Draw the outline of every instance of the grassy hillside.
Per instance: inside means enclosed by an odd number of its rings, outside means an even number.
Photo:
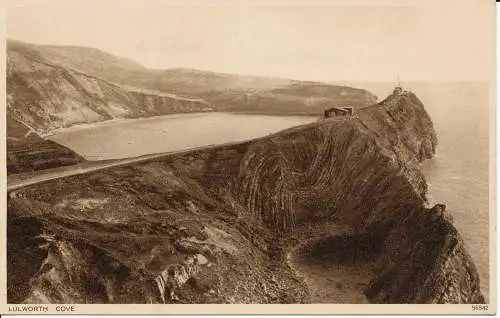
[[[359,106],[371,104],[377,99],[374,95],[362,89],[355,89],[345,86],[268,77],[221,73],[183,68],[177,68],[162,70],[147,69],[135,62],[106,53],[96,49],[71,46],[46,46],[29,44],[12,40],[8,40],[8,55],[17,54],[34,59],[42,59],[50,64],[73,70],[117,84],[124,86],[140,88],[185,96],[200,97],[215,105],[217,109],[228,111],[253,111],[273,113],[320,113],[325,104],[331,105],[339,103],[344,104],[350,103]],[[251,95],[250,99],[244,99],[247,94]]]

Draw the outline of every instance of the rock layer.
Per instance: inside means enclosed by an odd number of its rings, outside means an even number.
[[[345,235],[369,238],[369,245],[376,251],[373,277],[365,293],[369,301],[387,303],[483,303],[478,274],[451,220],[439,205],[431,210],[425,207],[427,186],[418,164],[435,153],[437,142],[432,123],[422,104],[414,94],[406,92],[400,95],[392,95],[381,103],[359,110],[354,117],[334,118],[286,130],[274,135],[234,145],[218,146],[47,182],[10,192],[8,202],[8,296],[10,302],[65,302],[138,303],[159,302],[202,303],[277,303],[314,302],[301,280],[287,262],[287,253],[297,246],[325,236]]]
[[[16,120],[7,113],[7,173],[10,175],[24,172],[41,170],[58,167],[74,165],[85,161],[82,157],[71,150],[57,143],[42,138],[28,127],[22,123]]]

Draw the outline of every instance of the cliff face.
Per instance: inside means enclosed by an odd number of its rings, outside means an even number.
[[[7,112],[12,118],[27,125],[37,132],[42,134],[50,132],[56,129],[70,126],[76,124],[97,122],[117,118],[127,118],[146,117],[174,113],[208,111],[212,110],[210,104],[202,100],[185,98],[170,94],[133,91],[77,71],[52,64],[36,52],[26,47],[23,51],[16,49],[9,50],[7,57]]]
[[[374,252],[372,280],[364,292],[371,302],[398,303],[483,303],[477,271],[449,217],[440,212],[441,207],[425,209],[426,184],[417,163],[434,155],[437,141],[431,121],[417,97],[410,92],[387,98],[383,103],[360,110],[354,118],[335,118],[287,130],[271,136],[235,145],[213,147],[34,185],[11,192],[8,201],[8,302],[95,302],[268,303],[312,302],[306,287],[287,262],[287,255],[294,246],[306,243],[315,244],[315,238],[343,235],[367,237]]]
[[[479,287],[479,278],[472,259],[464,247],[462,239],[453,224],[451,216],[446,212],[444,205],[437,205],[432,208],[404,218],[399,226],[395,227],[385,241],[384,246],[376,264],[376,277],[371,281],[367,294],[373,302],[382,303],[392,302],[399,303],[484,303],[485,301]]]

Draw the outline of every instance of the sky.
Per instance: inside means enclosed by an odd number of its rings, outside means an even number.
[[[332,81],[394,81],[398,75],[401,80],[486,80],[492,77],[494,63],[494,0],[462,0],[418,1],[362,0],[338,1],[308,0],[259,0],[248,2],[241,0],[226,1],[218,0],[163,1],[157,0],[63,0],[10,0],[7,11],[7,37],[36,44],[76,45],[94,47],[118,56],[130,58],[149,68],[163,69],[177,67],[184,67],[223,72],[262,75],[307,80]]]

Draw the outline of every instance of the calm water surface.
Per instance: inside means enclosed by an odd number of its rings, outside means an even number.
[[[254,115],[242,115],[223,113],[196,113],[194,114],[181,114],[161,116],[135,120],[127,120],[116,122],[101,123],[84,127],[79,127],[67,129],[49,137],[52,140],[68,147],[90,160],[119,159],[149,154],[183,150],[191,148],[223,143],[241,141],[264,136],[291,127],[316,121],[318,117],[308,116],[276,116]]]
[[[431,204],[443,202],[447,205],[447,210],[452,213],[456,226],[462,235],[470,253],[476,263],[481,279],[481,289],[486,298],[489,294],[489,122],[488,91],[486,86],[471,84],[458,86],[439,86],[431,87],[415,88],[416,93],[420,97],[433,121],[439,142],[436,157],[423,165],[423,171],[427,178],[430,190],[429,197]]]

